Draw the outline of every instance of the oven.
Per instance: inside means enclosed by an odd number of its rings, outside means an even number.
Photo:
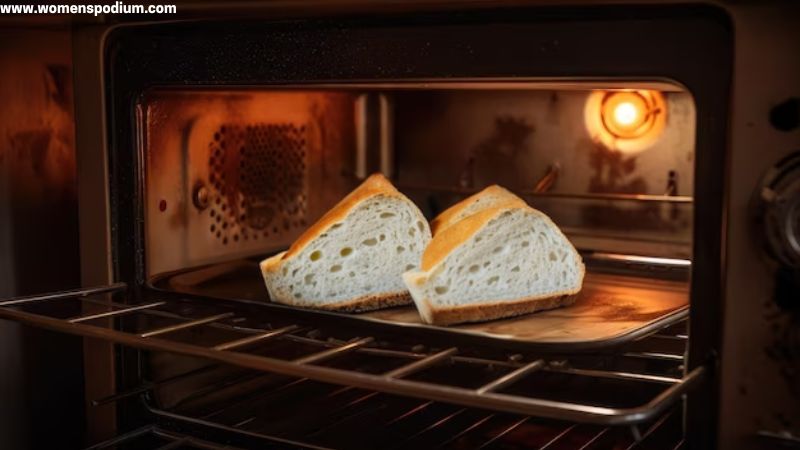
[[[798,255],[798,75],[798,8],[788,3],[612,4],[497,3],[288,4],[185,5],[177,21],[145,21],[135,17],[71,25],[82,288],[0,301],[0,318],[82,337],[89,448],[565,448],[598,449],[762,448],[798,443],[797,341]],[[493,182],[504,186],[550,216],[580,252],[588,269],[580,318],[556,311],[477,325],[442,327],[417,323],[402,310],[347,314],[297,309],[270,302],[257,262],[286,248],[336,202],[372,173],[382,173],[429,218]]]

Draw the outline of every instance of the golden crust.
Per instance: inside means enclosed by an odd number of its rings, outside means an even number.
[[[421,267],[422,271],[428,271],[441,261],[456,248],[465,242],[482,228],[491,220],[505,212],[517,209],[533,209],[525,205],[520,205],[517,201],[512,200],[482,210],[459,221],[455,224],[442,229],[439,233],[435,234],[423,253]]]
[[[315,305],[303,304],[282,299],[270,299],[278,303],[305,308],[341,312],[363,312],[395,306],[407,305],[412,303],[411,295],[406,291],[401,292],[380,294],[371,294],[352,299],[345,300],[337,303],[324,305]]]
[[[290,247],[287,251],[279,253],[262,261],[260,267],[266,283],[269,287],[268,278],[278,274],[284,261],[300,252],[317,237],[328,229],[332,225],[341,221],[356,207],[363,201],[378,196],[401,198],[408,201],[382,174],[374,174],[369,177],[359,186],[345,197],[302,234]],[[407,291],[389,293],[371,294],[326,305],[316,305],[298,302],[274,292],[270,292],[271,300],[283,304],[300,307],[333,311],[352,312],[368,311],[393,306],[410,304],[412,300]],[[420,214],[420,220],[424,219]]]
[[[446,325],[469,322],[479,322],[517,316],[543,310],[572,305],[578,298],[578,294],[562,294],[541,298],[529,298],[513,301],[500,301],[492,303],[487,303],[446,308],[430,309],[430,319],[432,324],[441,325]]]
[[[315,223],[299,236],[297,240],[293,243],[285,254],[280,258],[283,260],[287,259],[303,250],[308,244],[334,224],[344,219],[351,210],[357,205],[363,201],[375,196],[381,195],[389,197],[405,198],[382,174],[377,173],[370,176],[360,185],[341,200]]]
[[[260,266],[261,272],[265,275],[269,273],[276,273],[280,266],[280,262],[283,260],[283,256],[287,253],[284,251],[272,256],[265,260],[261,261]]]
[[[434,236],[440,231],[450,226],[459,221],[459,216],[463,211],[471,206],[477,201],[489,199],[494,199],[494,201],[487,201],[485,207],[494,207],[507,202],[518,203],[520,206],[527,205],[524,200],[514,194],[501,186],[495,184],[487,187],[481,191],[468,197],[453,205],[438,215],[431,223],[431,231]]]

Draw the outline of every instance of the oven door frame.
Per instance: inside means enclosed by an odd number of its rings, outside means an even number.
[[[257,86],[351,82],[399,82],[429,79],[535,78],[539,79],[664,80],[681,84],[693,95],[697,113],[692,280],[703,280],[691,285],[690,343],[687,371],[707,363],[718,355],[722,332],[720,324],[724,294],[728,120],[732,62],[732,25],[726,12],[714,6],[534,7],[451,12],[402,13],[329,19],[202,21],[119,25],[103,36],[105,114],[107,185],[93,185],[108,197],[110,227],[106,235],[111,258],[99,264],[110,269],[113,281],[128,283],[136,289],[146,289],[144,215],[144,173],[136,114],[141,93],[154,86]],[[690,396],[687,420],[691,448],[714,448],[716,434],[690,431],[717,429],[718,376],[704,388]],[[138,376],[131,360],[137,356],[123,352],[117,359],[116,383],[121,386],[134,385]],[[86,243],[96,258],[109,252],[96,251],[102,244]],[[601,43],[628,42],[630,46],[597,45]]]

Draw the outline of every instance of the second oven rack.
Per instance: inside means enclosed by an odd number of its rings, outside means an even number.
[[[698,367],[679,378],[599,370],[572,369],[563,362],[538,357],[527,361],[519,355],[506,360],[475,357],[459,351],[456,346],[427,351],[394,347],[382,337],[364,336],[345,340],[315,338],[313,331],[304,337],[296,334],[309,328],[294,324],[273,328],[252,328],[238,325],[241,311],[229,304],[219,304],[213,314],[199,314],[191,309],[180,308],[179,299],[163,293],[158,301],[132,304],[117,303],[111,300],[112,295],[122,293],[127,288],[123,283],[117,285],[0,301],[0,317],[56,331],[105,340],[137,348],[192,356],[250,369],[388,393],[485,409],[553,419],[602,425],[635,425],[655,418],[676,402],[691,388],[701,382],[705,374],[705,367]],[[664,386],[657,394],[644,403],[633,407],[618,407],[533,397],[502,391],[538,371],[572,374],[599,379],[613,379],[629,383],[646,383]],[[423,381],[408,378],[448,362],[455,362],[508,368],[504,374],[477,388],[467,388],[441,381]],[[348,353],[404,359],[403,365],[383,373],[375,374],[320,365]],[[298,341],[314,347],[315,351],[293,359],[284,359],[248,353],[250,346],[286,339]],[[236,338],[209,346],[169,339],[177,333],[203,326],[208,326],[236,333]],[[146,330],[126,331],[121,329],[119,318],[135,314],[142,314],[173,320],[171,324]],[[64,318],[48,314],[47,310],[64,310],[67,302],[74,306],[79,305],[80,314]],[[41,308],[44,303],[52,308]]]

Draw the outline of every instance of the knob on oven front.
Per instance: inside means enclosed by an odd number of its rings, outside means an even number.
[[[771,258],[777,263],[775,301],[781,306],[788,309],[800,309],[800,150],[784,158],[766,172],[757,194],[757,222],[760,227],[766,249]]]

